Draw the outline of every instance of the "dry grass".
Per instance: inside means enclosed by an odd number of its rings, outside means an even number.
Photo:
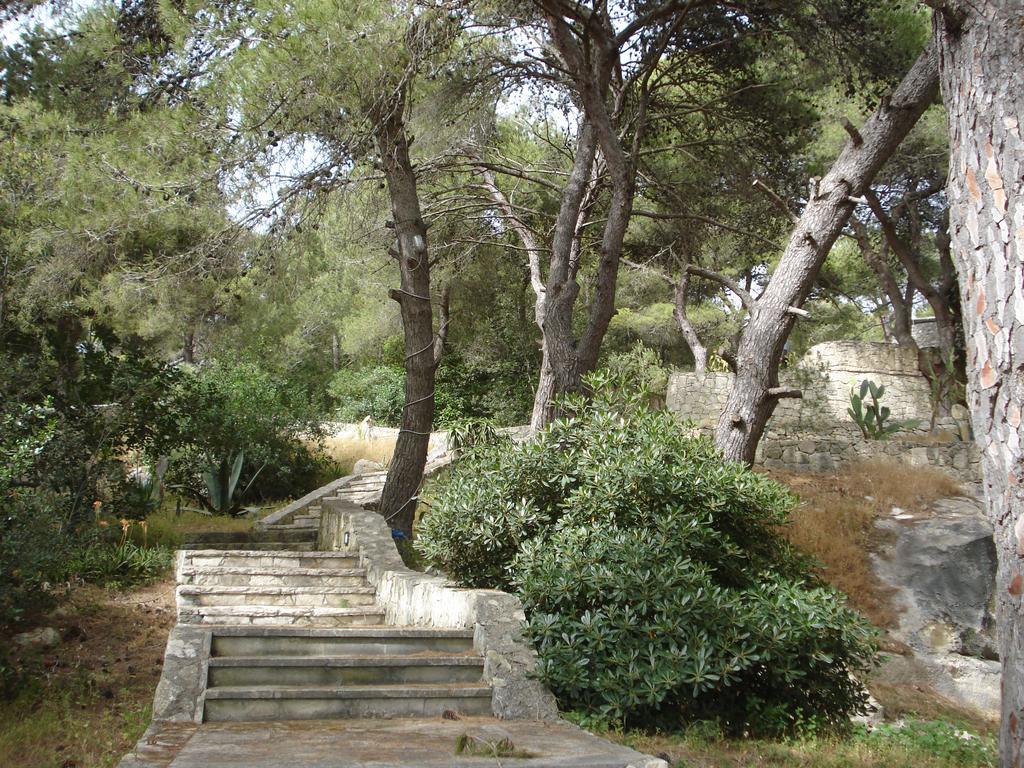
[[[323,442],[321,447],[324,454],[340,466],[343,474],[349,474],[357,460],[365,459],[384,464],[389,462],[394,451],[396,439],[392,437],[384,437],[367,440],[356,437],[338,436],[326,438]]]
[[[793,544],[822,562],[821,576],[848,596],[851,605],[879,627],[891,627],[897,617],[889,601],[893,591],[873,574],[869,554],[878,542],[878,533],[872,523],[881,515],[888,516],[894,506],[911,513],[922,514],[933,500],[959,494],[959,486],[946,475],[930,468],[917,468],[895,463],[865,462],[844,469],[834,474],[771,470],[767,474],[790,487],[801,499],[784,533]]]
[[[941,498],[959,495],[963,492],[958,483],[941,471],[930,467],[913,467],[895,462],[870,461],[854,465],[841,474],[853,484],[853,488],[862,488],[864,496],[872,496],[874,509],[880,514],[886,514],[895,506],[911,512],[921,513],[929,504]]]
[[[726,739],[711,733],[702,733],[699,727],[678,735],[627,733],[606,735],[644,753],[661,757],[674,768],[996,768],[994,736],[985,735],[965,743],[948,729],[937,731],[926,725],[917,724],[911,731],[855,735],[851,738],[815,737],[781,741],[745,739]]]
[[[186,533],[214,531],[247,531],[253,528],[253,517],[232,517],[223,515],[213,516],[185,509],[178,513],[173,501],[168,501],[156,512],[148,516],[146,521],[148,529],[145,535],[148,544],[161,544],[172,547],[178,547]],[[133,526],[131,530],[131,538],[141,545],[143,538],[143,534],[140,526]],[[260,512],[264,513],[277,508],[281,504],[273,504]]]
[[[0,703],[0,765],[24,768],[92,768],[115,765],[148,725],[155,686],[159,678],[168,631],[174,620],[174,585],[169,579],[135,591],[120,594],[85,585],[74,589],[65,603],[41,622],[60,631],[64,639],[54,650],[19,650],[2,637],[0,643],[11,648],[14,662],[25,674],[14,700]]]
[[[885,665],[878,671],[867,676],[864,681],[875,698],[882,706],[886,719],[891,721],[910,717],[928,720],[935,720],[952,723],[978,733],[993,734],[998,730],[998,722],[984,718],[978,712],[939,694],[924,682],[926,672],[918,671],[905,677],[894,673],[891,665]]]

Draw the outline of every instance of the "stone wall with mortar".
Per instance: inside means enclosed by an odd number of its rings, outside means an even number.
[[[931,419],[930,386],[918,370],[916,353],[885,343],[843,341],[823,343],[811,348],[798,365],[782,374],[780,384],[801,388],[804,398],[780,400],[759,446],[757,461],[767,466],[801,469],[831,470],[848,463],[872,459],[893,460],[912,465],[933,466],[968,484],[980,482],[979,455],[973,443],[960,438],[969,434],[965,420],[946,416],[937,418],[935,434],[927,434]],[[713,429],[726,403],[732,380],[731,373],[707,373],[677,372],[670,375],[666,408],[705,432]],[[880,403],[890,408],[892,420],[920,422],[882,441],[864,440],[848,414],[851,388],[867,378],[887,388]]]
[[[919,424],[913,431],[923,432],[929,428],[931,412],[929,383],[917,368],[917,355],[905,348],[883,343],[839,341],[813,346],[798,365],[783,372],[779,384],[801,388],[803,399],[784,399],[779,402],[769,424],[769,429],[790,428],[818,428],[824,424],[849,424],[850,390],[862,381],[869,380],[887,387],[881,403],[891,409],[891,419],[902,421],[918,420]],[[732,374],[712,373],[675,372],[670,377],[666,404],[670,410],[702,427],[714,425],[725,404],[731,385]],[[935,426],[945,429],[956,429],[956,422],[948,417],[940,417]]]
[[[397,550],[389,527],[380,514],[335,498],[323,498],[318,549],[349,552],[358,555],[368,582],[376,588],[376,601],[386,611],[386,623],[394,625],[474,629],[474,648],[484,657],[484,679],[492,688],[492,708],[495,716],[505,719],[553,720],[558,717],[555,698],[541,683],[529,677],[536,666],[536,655],[521,635],[526,616],[517,597],[500,591],[458,588],[442,577],[413,571],[405,566]]]
[[[824,471],[834,470],[851,463],[876,460],[897,462],[911,466],[927,466],[939,469],[961,483],[972,485],[981,483],[980,453],[974,443],[957,440],[951,435],[894,437],[886,440],[865,440],[854,427],[844,431],[839,430],[828,436],[810,432],[771,432],[765,435],[758,447],[756,462],[767,467]]]

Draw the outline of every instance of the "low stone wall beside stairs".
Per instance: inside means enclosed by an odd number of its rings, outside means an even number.
[[[474,630],[474,647],[484,658],[484,681],[493,688],[492,706],[495,716],[505,719],[553,720],[558,716],[555,698],[541,683],[529,677],[536,664],[536,655],[521,636],[525,615],[520,601],[512,595],[496,590],[466,589],[451,585],[447,579],[410,570],[403,564],[385,520],[377,513],[336,498],[326,497],[321,500],[322,509],[318,550],[358,553],[360,566],[365,569],[367,581],[376,588],[377,602],[383,610],[388,624],[428,627],[461,627]]]

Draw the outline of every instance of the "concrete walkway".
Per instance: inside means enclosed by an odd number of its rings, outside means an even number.
[[[188,724],[166,723],[151,727],[133,752],[120,763],[120,768],[352,768],[655,768],[667,768],[665,763],[590,734],[565,722],[501,721],[488,718],[464,718],[458,721],[406,718],[390,720],[354,720]],[[507,738],[518,751],[529,753],[530,757],[487,757],[455,755],[456,739],[465,734],[482,743],[496,744]]]

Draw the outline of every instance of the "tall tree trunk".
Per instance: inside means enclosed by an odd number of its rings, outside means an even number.
[[[938,79],[937,56],[931,45],[917,60],[890,100],[886,99],[859,132],[851,129],[851,137],[826,176],[822,179],[795,225],[790,241],[764,292],[748,307],[749,319],[738,344],[736,356],[737,371],[730,394],[716,427],[715,444],[726,459],[752,463],[765,426],[780,397],[798,396],[798,392],[778,386],[778,367],[798,309],[809,294],[827,254],[849,220],[855,205],[851,198],[862,195],[883,164],[889,158],[937,94]]]
[[[853,216],[851,223],[855,238],[865,262],[874,273],[885,295],[889,300],[892,311],[891,315],[892,323],[891,328],[887,330],[900,346],[918,350],[912,332],[912,313],[914,290],[912,282],[908,281],[906,293],[899,285],[887,261],[886,241],[880,250],[873,245],[867,227]]]
[[[679,280],[675,284],[673,294],[674,305],[673,314],[682,334],[694,357],[695,365],[695,371],[699,374],[704,374],[707,369],[707,349],[700,339],[688,317],[687,310],[689,281],[690,275],[687,269],[688,265],[684,262],[681,267]]]
[[[390,297],[399,303],[403,326],[405,351],[405,401],[399,433],[383,491],[380,511],[391,526],[407,535],[411,534],[419,487],[422,481],[435,409],[434,391],[435,373],[443,337],[434,337],[426,225],[422,219],[415,174],[410,158],[404,120],[405,88],[398,88],[393,99],[388,100],[372,113],[383,171],[388,188],[397,243],[393,254],[399,263],[401,288],[390,291]]]
[[[333,332],[331,336],[331,350],[332,370],[336,372],[340,370],[340,341],[337,333]]]
[[[992,522],[999,563],[996,611],[1002,669],[1002,714],[1000,736],[1000,763],[1006,768],[1024,766],[1024,624],[1021,619],[1024,590],[1024,468],[1022,416],[1024,401],[1024,146],[1021,136],[1024,108],[1024,10],[1018,0],[972,0],[968,2],[934,1],[933,32],[940,51],[942,93],[947,111],[951,153],[948,187],[952,252],[957,265],[967,353],[968,399],[982,467],[987,510]]]
[[[190,329],[184,332],[183,336],[182,357],[184,363],[193,365],[195,356],[195,336],[194,331]]]

